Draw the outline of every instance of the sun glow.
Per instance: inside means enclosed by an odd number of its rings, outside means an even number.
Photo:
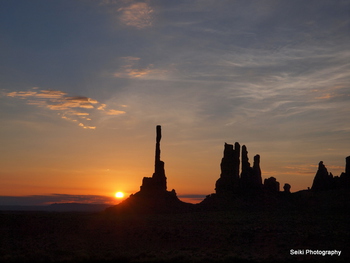
[[[124,193],[122,192],[116,192],[115,195],[116,198],[120,199],[124,197]]]

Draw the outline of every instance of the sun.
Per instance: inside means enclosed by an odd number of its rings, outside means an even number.
[[[116,198],[120,199],[124,197],[124,193],[119,191],[120,192],[116,192],[115,195]]]

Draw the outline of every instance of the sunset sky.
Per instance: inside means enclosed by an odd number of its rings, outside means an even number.
[[[247,145],[251,165],[255,154],[261,154],[262,179],[274,176],[282,185],[290,183],[292,193],[311,186],[319,161],[323,161],[329,171],[338,176],[345,168],[345,157],[350,155],[350,0],[256,0],[179,0],[175,1],[91,0],[17,0],[0,2],[0,204],[13,204],[13,200],[40,200],[32,204],[69,201],[104,202],[112,200],[116,191],[123,191],[128,195],[138,191],[143,177],[152,175],[154,169],[155,125],[162,125],[161,158],[164,162],[169,190],[175,189],[180,199],[190,195],[207,195],[215,192],[215,182],[219,177],[224,143],[238,143]]]

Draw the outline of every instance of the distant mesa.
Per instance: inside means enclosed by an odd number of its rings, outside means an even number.
[[[317,172],[314,178],[311,190],[316,191],[322,191],[336,189],[340,189],[344,188],[346,189],[350,189],[350,156],[349,156],[344,160],[346,161],[345,168],[345,172],[341,173],[341,175],[339,176],[333,176],[333,174],[328,172],[327,168],[326,167],[323,163],[323,161],[320,161],[319,163]]]

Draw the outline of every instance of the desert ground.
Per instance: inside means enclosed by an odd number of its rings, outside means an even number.
[[[324,208],[311,202],[308,206],[313,208],[276,209],[269,207],[249,209],[240,208],[227,211],[202,211],[174,214],[142,214],[84,213],[32,212],[0,212],[0,262],[301,262],[305,261],[342,262],[349,260],[350,227],[348,210],[329,207]],[[341,256],[319,255],[291,255],[291,249],[296,251],[315,250],[341,250]]]

